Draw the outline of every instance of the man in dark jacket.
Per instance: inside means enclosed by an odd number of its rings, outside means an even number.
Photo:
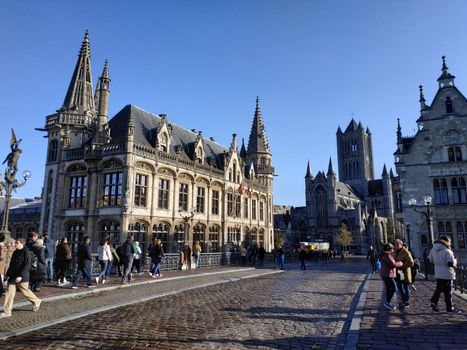
[[[96,287],[92,283],[91,269],[92,263],[92,258],[90,244],[90,239],[88,235],[83,238],[83,244],[80,245],[78,249],[78,265],[76,274],[72,285],[72,289],[77,289],[79,281],[82,275],[86,278],[88,288],[92,288]]]
[[[131,282],[131,270],[133,263],[134,255],[136,251],[133,244],[133,236],[129,235],[126,241],[123,243],[122,248],[122,260],[124,268],[124,271],[121,282],[122,284],[124,283]]]
[[[151,277],[159,277],[163,275],[160,272],[160,266],[161,262],[164,257],[164,254],[160,239],[156,239],[153,241],[155,241],[152,245],[149,254],[151,258],[152,262],[152,267],[150,273]]]
[[[31,263],[31,253],[25,246],[25,240],[21,238],[14,241],[16,248],[12,255],[9,267],[6,275],[8,278],[8,287],[5,298],[3,312],[0,316],[2,318],[10,317],[17,289],[33,304],[33,310],[34,312],[38,311],[41,303],[41,300],[34,295],[28,288],[29,282]]]
[[[367,261],[369,258],[371,267],[373,273],[376,273],[377,271],[376,264],[377,258],[377,254],[373,247],[373,246],[370,245],[369,248],[367,255]]]

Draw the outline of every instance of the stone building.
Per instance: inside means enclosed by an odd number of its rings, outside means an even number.
[[[9,210],[9,232],[11,232],[12,236],[16,238],[22,237],[23,238],[27,238],[28,234],[32,232],[38,232],[40,223],[40,215],[42,207],[42,202],[40,196],[38,199],[37,197],[33,199],[26,199],[21,203],[11,206]]]
[[[70,84],[62,106],[57,112],[46,117],[45,131],[48,138],[48,150],[45,168],[43,195],[44,207],[41,216],[40,233],[48,232],[54,239],[66,234],[74,248],[85,234],[90,235],[94,244],[102,238],[109,238],[112,244],[122,241],[131,232],[145,249],[152,238],[161,238],[167,251],[175,251],[182,242],[200,241],[205,251],[218,251],[224,248],[255,241],[270,251],[273,239],[272,209],[274,168],[258,99],[256,105],[248,146],[242,145],[240,153],[237,148],[237,135],[233,134],[231,145],[227,149],[215,142],[213,138],[208,139],[195,130],[188,130],[171,122],[166,115],[156,115],[133,105],[127,105],[109,120],[108,107],[111,81],[107,61],[93,93],[89,39],[86,32]]]
[[[327,172],[319,171],[315,177],[312,174],[309,162],[305,178],[305,188],[307,217],[309,237],[313,240],[322,240],[330,242],[333,247],[336,237],[342,224],[352,233],[353,242],[350,248],[356,253],[365,253],[370,245],[378,246],[382,242],[386,242],[389,237],[402,234],[403,222],[396,220],[394,186],[399,180],[384,166],[381,179],[374,179],[374,171],[372,151],[372,137],[369,127],[365,130],[361,123],[357,124],[353,118],[344,132],[339,127],[336,134],[337,142],[339,181],[330,158]]]
[[[395,162],[396,170],[400,177],[401,198],[405,221],[410,227],[410,243],[416,254],[421,256],[430,243],[430,226],[436,240],[440,234],[452,236],[455,252],[465,264],[467,260],[467,196],[466,192],[467,156],[467,100],[454,84],[455,76],[449,73],[443,56],[442,73],[438,79],[438,90],[431,103],[427,105],[423,92],[422,86],[420,86],[420,115],[417,121],[418,131],[412,136],[403,136],[400,124],[397,129],[397,149],[395,153]],[[431,196],[430,210],[432,214],[431,222],[427,220],[427,207],[424,201],[425,196]],[[413,209],[408,203],[410,199],[414,199],[418,202]]]

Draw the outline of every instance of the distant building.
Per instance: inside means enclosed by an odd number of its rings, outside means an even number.
[[[382,242],[386,242],[389,237],[403,234],[403,223],[401,218],[395,216],[394,192],[398,179],[384,166],[381,179],[374,179],[374,173],[372,143],[372,135],[368,127],[365,131],[361,123],[356,123],[353,118],[343,133],[339,126],[336,136],[337,140],[339,181],[330,158],[327,172],[320,171],[314,176],[311,171],[310,164],[308,164],[305,179],[306,207],[308,236],[312,240],[322,240],[330,242],[333,247],[336,243],[335,238],[339,231],[339,226],[344,225],[352,234],[353,242],[350,248],[356,253],[365,253],[370,245],[378,246]]]
[[[74,249],[85,235],[90,234],[93,244],[106,237],[113,244],[123,241],[130,232],[145,250],[152,238],[160,238],[167,251],[175,251],[182,242],[200,241],[204,251],[215,251],[254,241],[270,250],[273,243],[273,216],[272,211],[274,167],[258,98],[247,148],[243,143],[239,153],[237,143],[237,135],[233,134],[231,145],[227,148],[216,143],[213,138],[205,138],[200,131],[186,129],[171,122],[164,114],[156,115],[133,105],[127,105],[109,120],[108,107],[111,81],[107,61],[93,94],[89,39],[86,33],[64,102],[57,112],[46,117],[45,129],[47,133],[48,151],[45,168],[43,199],[44,207],[41,216],[40,232],[48,232],[53,239],[66,234]]]
[[[298,247],[300,241],[308,241],[310,237],[307,237],[308,233],[308,228],[306,214],[306,207],[297,207],[281,205],[274,205],[273,209],[274,215],[274,225],[275,237],[277,238],[281,237],[285,239],[285,243],[291,246]]]
[[[36,198],[32,199],[25,199],[22,203],[11,206],[9,212],[9,230],[13,238],[27,238],[28,234],[32,232],[38,232],[40,223],[40,216],[41,212],[42,204],[41,198]]]
[[[420,86],[420,116],[417,120],[418,131],[412,136],[402,136],[402,131],[399,124],[397,131],[397,149],[395,153],[395,160],[396,170],[400,177],[401,201],[406,224],[410,225],[410,243],[416,254],[421,256],[430,243],[429,228],[425,215],[415,212],[408,203],[410,199],[415,199],[417,203],[415,208],[420,211],[427,212],[423,197],[431,195],[433,212],[432,228],[436,240],[441,235],[451,235],[456,255],[465,263],[467,259],[467,194],[466,190],[467,160],[467,99],[454,84],[455,77],[449,72],[443,56],[442,73],[438,79],[438,89],[431,104],[427,104],[423,92],[422,86]]]

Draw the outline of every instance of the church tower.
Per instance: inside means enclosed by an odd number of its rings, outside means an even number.
[[[365,197],[368,193],[368,181],[374,179],[373,157],[372,150],[372,136],[368,127],[365,131],[361,123],[357,124],[353,118],[343,133],[339,126],[336,136],[337,140],[338,162],[339,180],[351,186],[358,192],[360,196]]]
[[[272,166],[272,156],[266,134],[263,120],[260,107],[259,98],[257,97],[254,117],[249,139],[245,160],[247,165],[253,164],[257,174],[263,184],[270,186],[272,186],[272,181],[274,173],[274,169]]]

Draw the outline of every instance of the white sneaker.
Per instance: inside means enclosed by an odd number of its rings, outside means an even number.
[[[102,284],[105,284],[106,282],[106,280],[104,278],[102,281]]]
[[[11,317],[11,314],[9,315],[5,313],[1,313],[0,316],[0,318],[6,318]]]
[[[41,303],[40,299],[39,302],[39,303],[35,305],[33,305],[32,310],[33,312],[37,312],[39,310]]]
[[[99,277],[97,277],[95,279],[97,285],[99,282]]]
[[[78,286],[73,286],[70,288],[74,289],[78,289]]]

